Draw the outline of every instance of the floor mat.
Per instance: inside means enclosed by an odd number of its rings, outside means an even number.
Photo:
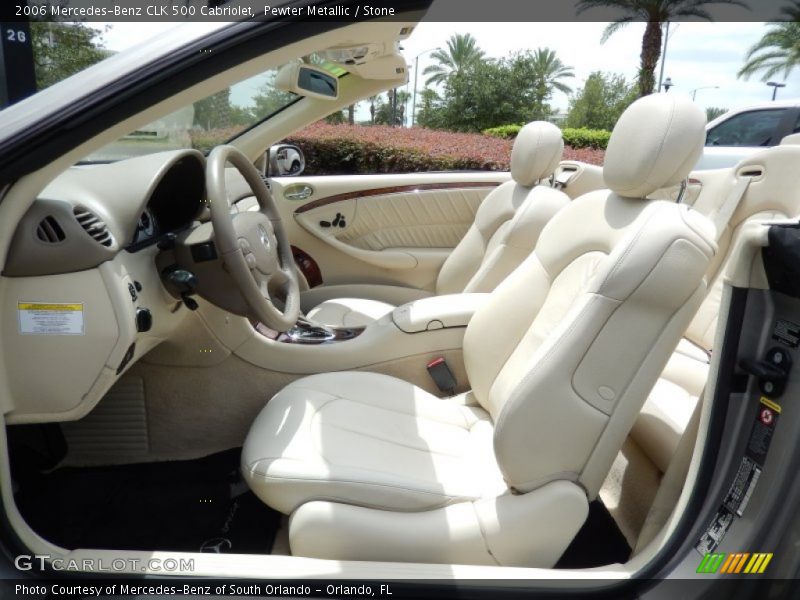
[[[195,460],[88,468],[63,468],[46,475],[24,480],[15,498],[22,515],[35,531],[52,542],[67,548],[100,548],[126,550],[159,550],[237,553],[269,553],[280,521],[280,514],[266,506],[249,491],[239,472],[240,448]]]
[[[595,500],[589,504],[589,514],[586,521],[572,542],[556,565],[556,568],[586,568],[626,562],[631,555],[631,548],[626,539],[611,515],[601,501]]]

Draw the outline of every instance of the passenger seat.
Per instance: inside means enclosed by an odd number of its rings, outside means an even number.
[[[564,145],[561,132],[556,126],[546,122],[532,122],[521,129],[515,141],[511,156],[511,169],[512,180],[497,187],[482,202],[476,214],[474,223],[444,263],[438,275],[435,287],[435,295],[490,292],[512,272],[532,251],[545,224],[571,200],[565,193],[538,183],[553,174],[561,159]],[[350,327],[365,326],[393,310],[396,306],[387,302],[364,298],[338,298],[323,302],[309,311],[306,318],[316,323],[336,327]]]

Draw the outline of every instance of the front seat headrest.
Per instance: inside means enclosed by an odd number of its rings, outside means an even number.
[[[513,179],[522,186],[531,187],[538,181],[551,175],[557,168],[562,156],[564,145],[561,130],[550,122],[536,121],[527,124],[519,132],[514,143],[511,155],[510,170]]]
[[[659,93],[641,98],[629,106],[620,117],[612,132],[605,155],[603,174],[607,187],[622,197],[642,198],[659,189],[676,185],[686,178],[701,156],[705,142],[706,115],[688,97],[677,94]]]

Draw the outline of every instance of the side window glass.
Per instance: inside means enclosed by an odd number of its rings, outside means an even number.
[[[798,117],[794,125],[792,133],[800,133],[800,114],[798,114]]]
[[[706,140],[706,146],[746,146],[751,147],[768,146],[775,130],[787,109],[769,109],[746,112],[738,114],[718,125],[708,132]]]

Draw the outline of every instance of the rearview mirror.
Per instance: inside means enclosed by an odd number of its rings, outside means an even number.
[[[305,170],[305,159],[303,153],[297,146],[286,144],[279,144],[269,148],[268,159],[268,176],[298,176]]]
[[[321,68],[316,66],[299,63],[290,63],[280,68],[275,80],[275,85],[278,89],[294,93],[303,96],[332,100],[338,99],[338,78]]]

